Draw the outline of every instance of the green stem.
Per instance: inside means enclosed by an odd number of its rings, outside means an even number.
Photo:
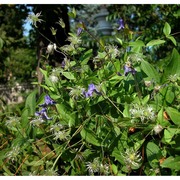
[[[103,95],[103,98],[108,100],[118,111],[119,113],[123,115],[123,113],[114,103],[109,97],[105,97],[105,95]]]

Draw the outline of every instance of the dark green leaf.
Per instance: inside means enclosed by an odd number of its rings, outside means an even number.
[[[66,123],[66,126],[67,124],[70,128],[71,127],[75,125],[76,117],[75,112],[73,113],[68,110],[68,107],[64,106],[66,105],[60,104],[56,104],[56,106],[57,110],[62,118]]]
[[[178,110],[171,107],[167,107],[166,110],[167,114],[169,115],[171,119],[176,125],[180,125],[180,112]]]
[[[166,81],[167,79],[170,75],[174,75],[175,74],[180,75],[180,56],[177,50],[174,48],[171,56],[169,62],[164,70],[163,81]]]
[[[89,143],[94,145],[97,146],[101,146],[101,140],[98,138],[96,136],[93,131],[89,130],[90,129],[83,128],[80,133],[83,139]]]
[[[80,57],[81,65],[86,65],[88,62],[92,54],[92,49],[90,49],[87,51]]]
[[[149,142],[147,145],[146,149],[147,159],[152,168],[155,168],[159,166],[159,160],[162,156],[161,151],[158,146],[154,143],[153,142]]]

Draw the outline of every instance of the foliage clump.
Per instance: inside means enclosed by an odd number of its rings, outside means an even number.
[[[2,144],[0,156],[1,167],[0,172],[4,175],[180,175],[179,161],[180,159],[179,153],[180,123],[179,119],[180,85],[180,57],[175,45],[176,40],[171,34],[171,26],[167,21],[162,28],[163,35],[161,39],[157,38],[146,41],[131,34],[127,36],[125,28],[121,28],[119,34],[112,37],[119,43],[117,47],[112,44],[106,44],[101,37],[97,38],[91,34],[83,21],[78,28],[82,28],[82,32],[97,40],[99,45],[96,54],[93,54],[93,49],[88,49],[82,46],[83,42],[81,38],[81,34],[74,32],[69,33],[69,44],[59,47],[53,45],[54,51],[63,54],[64,60],[60,66],[55,68],[47,66],[40,69],[44,79],[41,83],[33,82],[44,90],[39,97],[37,89],[30,93],[26,100],[25,106],[20,115],[13,119],[8,116],[2,115],[0,134]],[[157,62],[151,63],[148,54],[148,50],[165,43],[169,38],[174,47],[168,56],[162,59],[161,63]],[[43,56],[48,60],[50,53]],[[75,9],[70,15],[75,17]]]

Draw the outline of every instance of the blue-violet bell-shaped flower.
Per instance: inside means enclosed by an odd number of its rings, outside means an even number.
[[[98,94],[101,94],[97,89],[95,85],[93,84],[89,84],[87,93],[85,90],[83,93],[86,98],[91,97],[92,97],[93,93],[94,92]]]
[[[120,30],[125,28],[123,19],[121,19],[123,18],[119,19],[118,24],[119,24],[119,28],[116,30]]]
[[[47,108],[45,107],[43,107],[41,111],[35,113],[35,116],[39,116],[43,119],[48,120],[52,120],[52,118],[49,118],[47,115]]]
[[[46,95],[45,98],[45,102],[42,104],[38,106],[43,107],[47,107],[45,106],[56,104],[56,102],[55,101],[51,99],[49,95]]]
[[[124,67],[124,75],[126,76],[130,73],[134,75],[135,75],[136,71],[136,70],[131,67],[130,67],[126,65]]]

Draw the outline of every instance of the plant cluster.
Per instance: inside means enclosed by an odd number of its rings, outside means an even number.
[[[55,44],[50,44],[44,57],[48,58],[54,50],[64,55],[64,59],[61,66],[54,68],[48,65],[44,68],[40,68],[45,80],[40,84],[33,82],[45,90],[38,98],[38,92],[36,88],[26,99],[25,107],[19,116],[6,116],[2,114],[2,118],[0,132],[1,145],[0,160],[0,173],[4,175],[115,175],[180,175],[180,169],[179,142],[180,138],[180,115],[179,111],[180,93],[180,56],[175,47],[176,43],[175,39],[171,34],[171,26],[167,21],[162,29],[163,34],[161,39],[153,39],[149,42],[145,42],[139,37],[126,34],[123,20],[121,18],[118,30],[119,34],[114,37],[119,44],[117,47],[112,44],[106,44],[100,37],[98,39],[91,34],[83,22],[78,24],[78,34],[71,32],[68,38],[69,44],[59,47]],[[174,49],[170,53],[170,55],[158,61],[150,63],[146,52],[150,49],[165,44],[167,39],[171,40],[174,45]],[[99,47],[94,55],[92,49],[88,49],[82,46],[81,34],[84,33],[98,41]],[[32,19],[37,23],[41,23],[37,17]],[[75,9],[71,14],[75,18]]]

